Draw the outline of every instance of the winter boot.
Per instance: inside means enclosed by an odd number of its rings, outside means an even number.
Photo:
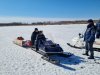
[[[89,59],[94,59],[94,51],[90,51],[90,57],[87,58]]]
[[[83,53],[83,55],[89,56],[88,51],[85,52],[87,53]]]
[[[87,58],[89,59],[94,59],[94,56],[90,56],[90,57]]]
[[[39,50],[39,48],[36,48],[36,52],[40,51]]]

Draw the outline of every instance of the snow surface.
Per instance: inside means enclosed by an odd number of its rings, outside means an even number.
[[[48,25],[49,26],[20,26],[4,27],[0,27],[0,75],[100,75],[100,52],[95,52],[95,59],[97,60],[89,60],[88,61],[87,56],[83,56],[82,53],[84,52],[84,48],[83,50],[79,49],[70,48],[66,43],[71,41],[72,38],[78,35],[79,32],[84,32],[86,25],[56,25],[52,26]],[[66,52],[70,52],[74,54],[75,55],[69,58],[59,58],[61,61],[61,66],[54,65],[42,59],[41,60],[41,55],[29,49],[26,49],[18,46],[12,43],[12,42],[15,38],[19,36],[23,36],[26,39],[30,39],[31,35],[31,34],[36,27],[40,29],[38,30],[43,30],[45,35],[50,39],[52,39],[54,42],[59,43],[64,50]]]

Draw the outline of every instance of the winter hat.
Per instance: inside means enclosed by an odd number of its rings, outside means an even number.
[[[35,28],[35,31],[39,29],[37,28]]]
[[[93,20],[91,19],[89,19],[88,22],[92,22],[93,24]]]

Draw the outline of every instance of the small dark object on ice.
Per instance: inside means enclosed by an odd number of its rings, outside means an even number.
[[[44,65],[46,65],[46,63],[41,64]]]

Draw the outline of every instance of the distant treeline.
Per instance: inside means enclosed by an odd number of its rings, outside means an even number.
[[[34,25],[61,25],[74,24],[87,24],[87,21],[85,20],[79,20],[75,21],[53,21],[41,22],[34,22],[30,24],[26,23],[23,23],[19,22],[21,23],[16,22],[8,23],[0,23],[0,26],[21,26]],[[95,23],[99,21],[98,20],[94,20]]]
[[[17,26],[28,25],[27,23],[20,23],[14,22],[12,23],[0,23],[0,26]]]

